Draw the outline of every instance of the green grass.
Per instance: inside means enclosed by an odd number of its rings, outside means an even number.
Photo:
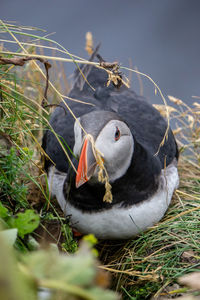
[[[57,204],[51,200],[47,184],[46,176],[42,168],[41,157],[43,153],[40,145],[44,129],[48,128],[52,130],[48,121],[51,112],[50,108],[45,109],[41,107],[45,85],[45,79],[43,67],[35,62],[28,62],[22,67],[7,65],[0,65],[0,154],[1,158],[0,163],[0,216],[4,229],[10,229],[17,228],[18,232],[14,245],[18,252],[28,252],[39,247],[38,242],[43,245],[47,243],[55,243],[63,253],[76,253],[80,246],[73,237],[72,232]],[[99,242],[97,246],[100,262],[99,269],[107,270],[112,276],[112,288],[120,293],[123,299],[149,299],[154,295],[167,294],[168,286],[173,285],[184,274],[199,270],[200,264],[200,210],[200,131],[199,120],[200,108],[199,99],[195,99],[195,104],[190,108],[179,99],[170,98],[174,108],[167,107],[172,113],[171,117],[177,120],[177,137],[182,154],[179,161],[180,185],[173,198],[173,202],[163,220],[147,231],[129,241],[107,241]],[[57,78],[51,78],[50,86],[48,92],[48,99],[55,103],[62,101],[69,85],[65,78],[63,67],[57,63],[60,54],[69,56],[72,63],[76,56],[72,56],[66,49],[57,43],[45,37],[41,30],[40,35],[35,34],[34,28],[22,28],[0,22],[0,38],[8,40],[0,50],[1,56],[6,57],[11,57],[15,54],[29,53],[34,56],[41,55],[44,59],[46,51],[55,51],[56,55],[51,57],[52,69],[56,70]],[[171,295],[186,291],[181,288],[177,290],[172,288]],[[9,51],[9,46],[11,42],[15,44],[16,48],[13,52]],[[24,222],[32,225],[26,231],[22,230]],[[67,154],[70,149],[60,140]],[[39,225],[36,219],[34,213],[39,217]],[[65,57],[60,59],[65,62]],[[92,241],[91,236],[87,240]]]

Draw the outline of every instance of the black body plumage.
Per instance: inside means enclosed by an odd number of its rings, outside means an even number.
[[[75,186],[75,172],[71,169],[66,156],[53,133],[49,130],[46,131],[43,140],[43,147],[47,154],[54,162],[59,171],[68,173],[65,182],[63,191],[66,199],[76,207],[86,211],[96,211],[104,209],[108,209],[117,203],[121,202],[123,206],[133,205],[146,200],[155,192],[158,187],[158,177],[162,169],[168,166],[178,155],[177,145],[171,130],[169,128],[168,137],[164,144],[160,149],[157,156],[155,155],[164,136],[167,128],[167,123],[157,110],[142,97],[138,96],[134,91],[123,86],[119,90],[111,84],[107,87],[106,84],[108,76],[106,71],[89,66],[86,66],[84,71],[87,79],[95,90],[94,92],[79,74],[76,75],[74,86],[69,95],[70,97],[93,104],[93,106],[66,100],[76,117],[80,117],[90,113],[93,132],[96,136],[109,119],[116,118],[124,121],[129,127],[134,139],[134,152],[130,166],[125,175],[113,182],[112,187],[113,200],[112,204],[103,202],[102,199],[105,192],[104,185],[99,183],[94,186],[86,183],[77,190]],[[56,132],[67,144],[72,150],[74,145],[74,119],[63,103],[60,103],[61,107],[57,107],[53,113],[50,121],[51,125]],[[51,162],[46,159],[45,166],[47,173]],[[85,129],[84,117],[79,119]],[[78,164],[68,150],[70,156],[76,165]],[[110,112],[105,118],[102,111]],[[87,132],[90,127],[87,123]],[[97,128],[95,133],[94,127]],[[71,188],[69,189],[69,183]]]

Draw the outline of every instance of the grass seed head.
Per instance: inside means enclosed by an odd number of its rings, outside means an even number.
[[[97,164],[99,168],[98,174],[98,178],[99,182],[104,183],[105,183],[105,194],[103,198],[103,201],[107,202],[112,203],[112,199],[113,199],[111,190],[112,188],[109,182],[109,176],[105,167],[104,163],[103,154],[96,148],[93,136],[87,133],[86,138],[89,139],[92,145],[93,154],[94,154]]]
[[[93,37],[91,32],[87,32],[86,35],[86,44],[85,49],[89,55],[92,55],[93,51],[93,46],[94,48],[93,41]]]

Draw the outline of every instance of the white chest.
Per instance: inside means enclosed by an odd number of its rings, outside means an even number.
[[[73,227],[79,231],[86,234],[89,233],[93,233],[97,238],[110,239],[126,239],[134,236],[150,227],[161,219],[165,213],[170,203],[174,191],[177,187],[179,182],[178,173],[176,166],[172,164],[162,171],[160,178],[160,185],[158,191],[149,199],[141,203],[135,205],[130,208],[121,208],[119,204],[115,205],[110,209],[95,213],[82,212],[68,203],[67,204],[62,191],[63,189],[63,185],[66,174],[61,174],[59,178],[53,180],[56,184],[52,189],[62,209],[66,215],[71,215],[71,222]],[[52,178],[49,175],[49,183]]]

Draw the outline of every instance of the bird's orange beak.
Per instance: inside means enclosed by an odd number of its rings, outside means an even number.
[[[94,173],[97,163],[95,158],[90,140],[89,141],[86,137],[84,143],[85,144],[83,144],[79,161],[76,177],[76,188],[78,188],[82,185],[87,182]]]

